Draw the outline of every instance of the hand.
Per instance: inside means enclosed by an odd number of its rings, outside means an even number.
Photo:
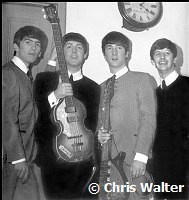
[[[142,7],[149,13],[150,11],[145,7],[142,5],[146,2],[144,2],[139,5]]]
[[[107,142],[111,137],[112,132],[108,132],[104,129],[103,128],[99,130],[98,133],[98,139],[101,144],[103,144]]]
[[[21,163],[14,164],[14,168],[16,172],[16,175],[21,179],[22,183],[25,183],[27,180],[29,176],[29,168],[26,162],[25,161],[23,162],[19,162]]]
[[[56,61],[57,57],[57,54],[54,42],[52,44],[51,50],[50,59],[48,60]]]
[[[145,174],[146,166],[146,164],[140,161],[136,160],[134,160],[132,165],[131,166],[131,176],[135,178],[141,176]]]
[[[62,83],[61,77],[59,77],[59,83],[57,88],[54,92],[55,95],[57,99],[59,99],[63,98],[67,96],[72,96],[73,94],[73,92],[72,87],[70,83]]]

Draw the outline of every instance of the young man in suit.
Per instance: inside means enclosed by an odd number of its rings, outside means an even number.
[[[115,81],[113,89],[114,93],[110,103],[110,110],[109,114],[110,124],[110,129],[109,133],[104,126],[105,107],[106,101],[107,86],[110,79],[104,81],[101,85],[101,96],[99,110],[99,117],[97,129],[98,139],[102,147],[110,138],[112,139],[111,154],[111,158],[113,159],[121,152],[125,152],[126,156],[123,168],[130,185],[132,184],[137,185],[137,191],[129,193],[129,200],[141,199],[140,182],[146,182],[146,166],[149,158],[152,158],[150,153],[153,141],[156,125],[156,106],[155,93],[156,81],[147,73],[129,71],[127,64],[130,52],[130,41],[123,33],[112,31],[105,36],[102,41],[102,50],[104,57],[108,64],[110,72],[115,76]],[[116,193],[112,193],[112,195],[116,195]]]
[[[32,84],[27,74],[30,70],[30,66],[39,59],[43,58],[47,45],[48,39],[45,33],[37,27],[29,26],[24,26],[17,31],[14,36],[13,46],[15,55],[11,61],[4,65],[2,70],[3,86],[3,102],[2,106],[3,110],[3,117],[2,121],[3,125],[3,179],[3,199],[10,200],[24,200],[26,199],[31,200],[44,199],[43,190],[39,181],[41,177],[39,168],[35,165],[34,161],[36,154],[37,148],[34,136],[34,126],[37,119],[37,109],[33,97],[33,91]],[[41,193],[43,197],[40,198]]]
[[[150,53],[151,61],[158,71],[160,78],[160,86],[156,89],[157,99],[157,126],[156,135],[153,147],[154,179],[156,184],[161,185],[162,182],[168,183],[170,185],[182,185],[185,187],[179,192],[163,192],[157,193],[157,198],[164,199],[187,199],[187,182],[186,178],[187,174],[189,149],[189,78],[178,74],[175,69],[175,65],[177,57],[177,49],[175,44],[171,41],[165,38],[161,38],[154,42],[151,48]]]
[[[65,162],[60,159],[58,161],[56,153],[53,150],[55,143],[53,143],[57,134],[59,134],[58,130],[52,119],[52,111],[59,101],[67,96],[72,96],[78,100],[84,105],[86,112],[86,117],[83,122],[83,126],[92,131],[92,137],[96,128],[100,95],[100,86],[95,82],[83,75],[82,68],[85,61],[88,57],[89,49],[89,45],[86,39],[80,33],[71,33],[64,35],[62,39],[63,44],[65,62],[67,67],[69,78],[72,74],[73,79],[69,83],[64,80],[62,81],[60,75],[60,70],[56,70],[56,62],[57,56],[56,51],[54,48],[46,70],[48,71],[37,74],[35,82],[35,88],[36,100],[39,111],[39,116],[37,124],[38,139],[40,144],[40,147],[37,161],[42,170],[43,176],[43,181],[46,191],[46,195],[48,199],[78,199],[82,196],[88,198],[95,198],[95,196],[83,191],[93,172],[93,168],[94,164],[92,156],[87,160],[80,162]],[[69,135],[76,134],[70,129]],[[62,120],[63,126],[67,125]]]

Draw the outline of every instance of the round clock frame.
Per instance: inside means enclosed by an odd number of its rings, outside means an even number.
[[[121,15],[123,19],[123,27],[131,31],[139,32],[142,31],[147,30],[158,24],[163,14],[163,6],[162,2],[122,2],[118,2],[118,8]],[[139,10],[136,10],[133,14],[133,16],[129,15],[130,12],[131,14],[132,8],[126,8],[125,4],[126,5],[128,5],[131,3],[140,4],[136,7],[141,9]],[[148,17],[149,19],[145,21],[136,20],[134,17],[137,13],[140,14],[140,13],[147,16],[146,20]],[[146,7],[142,5],[145,3],[151,4],[152,8],[155,6],[155,8],[158,10],[155,12],[152,10],[150,10]],[[149,17],[148,15],[154,16],[152,18],[149,18]],[[154,5],[154,4],[156,4],[158,3],[158,6]],[[143,8],[143,11],[140,10],[142,10]]]

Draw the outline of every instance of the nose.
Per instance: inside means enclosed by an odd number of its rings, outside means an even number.
[[[161,52],[160,56],[161,58],[165,58],[165,53],[163,52]]]
[[[73,47],[72,50],[73,53],[76,53],[76,47]]]
[[[31,47],[34,51],[36,49],[37,45],[34,43],[32,43]]]
[[[117,55],[117,48],[113,48],[112,51],[112,55]]]

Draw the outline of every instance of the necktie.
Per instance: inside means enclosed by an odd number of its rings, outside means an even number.
[[[165,89],[166,88],[166,84],[164,79],[162,82],[162,89]]]
[[[74,82],[73,81],[73,75],[71,73],[69,80],[70,83]]]
[[[104,92],[104,96],[105,102],[107,102],[111,101],[111,100],[114,95],[114,87],[115,79],[116,75],[114,75],[106,81],[106,87]]]
[[[111,82],[112,92],[112,96],[111,99],[114,95],[114,87],[116,75],[114,74],[111,78]]]
[[[33,82],[33,78],[32,75],[31,70],[28,70],[27,75],[30,80],[31,84]]]

